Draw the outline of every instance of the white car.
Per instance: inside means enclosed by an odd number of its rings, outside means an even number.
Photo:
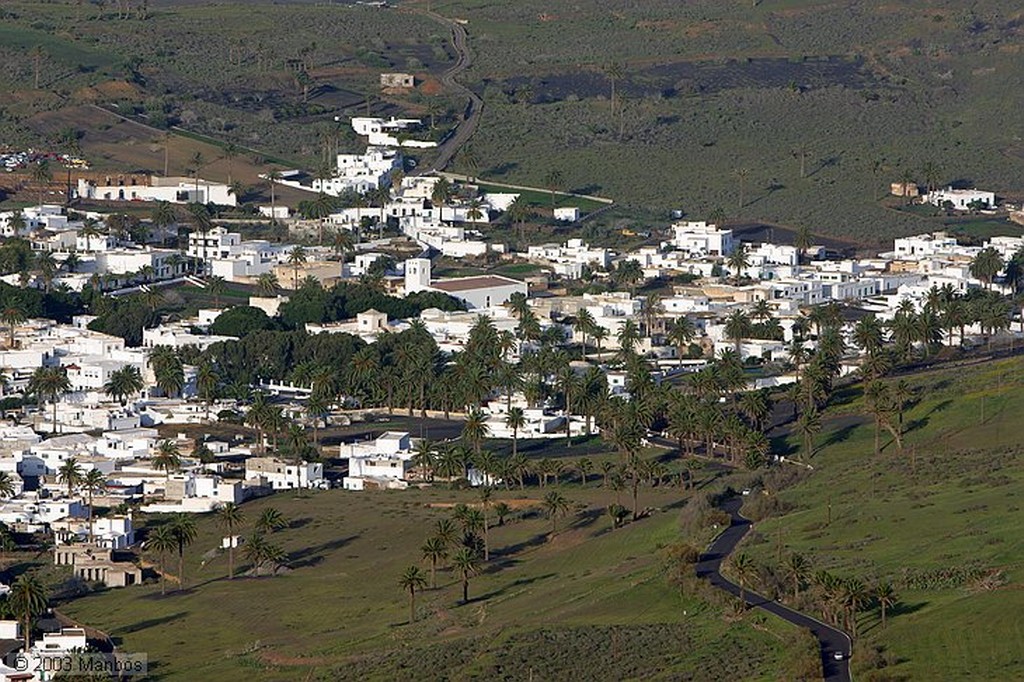
[[[845,655],[843,652],[839,651],[835,651],[834,653],[833,651],[833,659],[837,661],[841,661],[845,659]]]

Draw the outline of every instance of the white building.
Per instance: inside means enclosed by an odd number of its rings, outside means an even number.
[[[955,210],[969,210],[974,208],[985,209],[994,208],[996,204],[995,193],[976,189],[955,189],[951,187],[932,191],[925,196],[925,201],[939,207],[943,207],[950,203]]]
[[[676,248],[694,257],[715,256],[728,256],[734,248],[734,243],[732,230],[719,228],[715,225],[702,221],[683,221],[673,224],[674,236],[674,244]]]
[[[370,146],[390,147],[430,148],[438,146],[436,142],[415,140],[407,136],[414,130],[421,126],[421,121],[417,119],[398,119],[393,117],[388,119],[369,117],[354,117],[351,121],[352,129],[359,135],[367,137]]]
[[[445,293],[466,302],[473,310],[503,305],[516,293],[528,294],[528,288],[525,282],[498,275],[489,275],[431,281],[431,260],[416,258],[405,261],[405,295],[421,291],[435,291]]]
[[[403,162],[401,154],[393,150],[381,147],[370,146],[364,154],[337,154],[334,177],[313,180],[312,185],[313,190],[337,197],[348,190],[364,193],[390,184],[392,173],[402,168]]]
[[[164,201],[179,204],[195,203],[237,206],[237,199],[226,184],[185,177],[166,177],[150,176],[147,181],[138,182],[136,177],[115,179],[107,178],[105,183],[101,184],[85,179],[79,179],[77,187],[77,195],[84,199],[103,201],[143,201],[147,202]]]
[[[406,487],[407,476],[412,467],[413,441],[407,432],[386,432],[374,440],[340,445],[340,456],[348,460],[348,474],[343,480],[343,489],[359,491],[370,488],[393,489],[401,489]]]
[[[316,462],[303,462],[298,464],[273,457],[255,457],[245,460],[245,476],[248,481],[259,480],[264,482],[275,490],[290,489],[325,488],[329,485],[323,475],[323,464]]]

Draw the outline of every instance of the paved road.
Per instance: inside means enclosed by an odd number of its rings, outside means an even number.
[[[762,609],[800,627],[809,629],[819,640],[825,682],[850,682],[849,658],[853,644],[846,633],[787,607],[747,590],[744,595],[748,605]],[[718,537],[701,557],[696,568],[697,576],[708,579],[711,584],[735,596],[739,595],[740,587],[721,576],[720,569],[723,560],[733,552],[741,540],[749,531],[752,524],[738,512],[742,504],[742,497],[734,497],[722,504],[721,508],[731,515],[731,525]],[[844,661],[835,661],[832,655],[837,651],[844,653]]]
[[[448,91],[464,95],[468,100],[462,121],[457,126],[454,131],[439,147],[437,157],[429,168],[417,169],[416,173],[443,170],[451,161],[460,148],[467,143],[476,130],[484,103],[478,95],[457,81],[456,77],[472,65],[472,57],[467,44],[467,32],[464,25],[434,12],[422,11],[423,14],[448,27],[451,32],[451,43],[457,54],[457,60],[441,77],[441,81]]]

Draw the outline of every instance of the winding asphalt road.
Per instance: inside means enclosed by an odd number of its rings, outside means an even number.
[[[825,682],[851,682],[849,659],[852,648],[852,641],[846,633],[815,619],[745,589],[745,600],[748,605],[766,611],[802,628],[808,629],[819,639],[824,677]],[[722,561],[731,554],[753,525],[739,513],[742,503],[742,497],[732,497],[719,507],[731,516],[731,525],[716,538],[706,552],[702,554],[696,568],[697,576],[708,580],[714,586],[735,596],[740,594],[739,586],[724,578],[720,572]],[[843,661],[834,660],[834,652],[843,653]]]
[[[451,161],[460,148],[467,143],[476,130],[484,103],[482,99],[470,89],[457,81],[456,77],[472,65],[472,57],[467,44],[467,32],[464,25],[434,12],[421,10],[422,14],[448,27],[451,33],[451,43],[457,55],[456,63],[448,68],[440,78],[441,82],[449,91],[464,95],[468,99],[463,119],[439,147],[437,156],[429,169],[418,169],[417,173],[443,170]]]

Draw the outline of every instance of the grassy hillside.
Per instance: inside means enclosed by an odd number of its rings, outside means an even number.
[[[783,558],[796,551],[811,561],[813,572],[824,569],[844,578],[857,577],[869,586],[879,581],[892,581],[901,601],[890,613],[888,628],[882,629],[877,610],[858,618],[862,636],[853,668],[882,679],[1017,679],[1024,676],[1024,657],[1016,596],[1024,579],[1024,545],[1019,532],[1024,516],[1020,506],[1024,469],[1017,425],[1024,406],[1022,360],[1008,360],[989,365],[932,372],[909,379],[920,399],[907,414],[907,449],[901,457],[887,440],[880,457],[873,456],[873,425],[869,418],[859,418],[860,398],[852,391],[848,403],[831,410],[819,443],[823,446],[811,461],[815,471],[803,482],[779,495],[788,514],[759,522],[746,550],[766,569],[777,571],[780,536]],[[890,663],[883,671],[870,671],[881,659]],[[875,645],[885,649],[882,659],[870,652]]]
[[[602,511],[615,494],[592,485],[562,487],[563,494],[580,505],[580,512],[561,522],[559,533],[549,541],[550,521],[534,512],[491,529],[492,567],[471,580],[469,605],[459,606],[460,584],[447,570],[438,575],[439,588],[421,593],[416,624],[408,625],[408,601],[397,582],[406,565],[421,563],[419,548],[437,519],[450,514],[447,505],[456,500],[473,501],[472,494],[439,490],[357,494],[335,491],[299,496],[275,496],[243,506],[250,523],[266,506],[277,506],[295,526],[272,536],[290,553],[292,571],[276,577],[225,579],[226,559],[222,556],[200,560],[222,534],[208,517],[201,520],[199,537],[189,554],[190,592],[161,598],[157,585],[94,594],[61,607],[72,616],[109,632],[130,650],[148,652],[160,680],[212,679],[295,680],[381,679],[550,679],[779,679],[788,663],[785,652],[796,633],[784,624],[753,616],[723,619],[721,603],[689,592],[683,597],[666,581],[658,548],[677,541],[679,489],[645,491],[642,503],[658,509],[651,517],[613,532]],[[500,498],[523,498],[517,493],[500,492]],[[538,490],[527,490],[526,497],[539,498]]]
[[[468,19],[477,61],[472,72],[488,106],[475,144],[478,154],[492,159],[496,172],[511,181],[540,182],[552,167],[561,170],[568,187],[599,191],[663,221],[669,208],[680,208],[699,218],[719,209],[729,218],[806,225],[816,231],[874,242],[932,226],[927,220],[886,210],[876,199],[889,183],[908,171],[921,182],[980,184],[1009,195],[1021,194],[1023,123],[1013,112],[1022,106],[1021,17],[996,0],[971,4],[915,0],[894,4],[876,0],[850,5],[816,0],[747,2],[627,3],[581,2],[565,7],[530,1],[503,5],[466,0],[443,2],[441,11]],[[617,103],[612,109],[610,74],[615,74]]]

